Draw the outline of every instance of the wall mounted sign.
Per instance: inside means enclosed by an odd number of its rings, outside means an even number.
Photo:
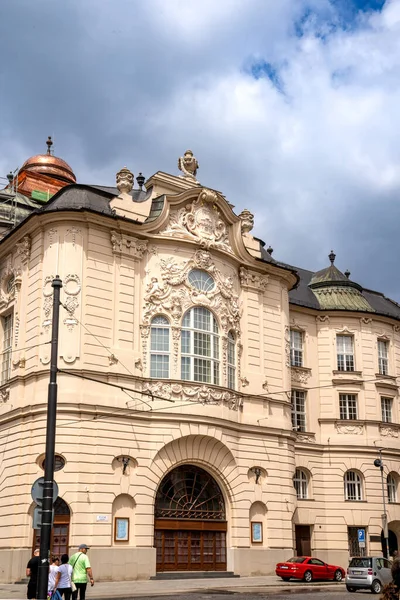
[[[115,517],[114,528],[114,541],[129,541],[129,518],[123,518]]]
[[[96,518],[96,522],[107,522],[107,524],[110,520],[109,515],[97,515]]]

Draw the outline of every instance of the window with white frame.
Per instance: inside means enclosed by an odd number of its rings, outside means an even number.
[[[235,389],[236,385],[236,341],[234,333],[231,330],[228,334],[227,343],[227,387],[231,389]]]
[[[345,473],[344,480],[344,486],[345,500],[354,501],[362,501],[362,483],[361,476],[355,471],[350,470]]]
[[[181,341],[181,377],[183,380],[203,382],[219,385],[220,383],[219,340],[219,332],[217,322],[213,314],[205,308],[201,307],[194,307],[187,312],[184,317],[182,322]]]
[[[357,401],[357,395],[353,394],[340,394],[339,397],[340,419],[343,420],[355,420],[358,418]]]
[[[388,362],[388,342],[384,340],[378,340],[378,364],[379,374],[385,375],[389,375]]]
[[[12,313],[2,318],[3,334],[3,350],[2,361],[1,380],[1,384],[5,383],[10,379],[11,375],[12,342],[13,330],[13,315]]]
[[[393,399],[391,398],[385,397],[381,397],[381,408],[382,422],[384,422],[388,423],[392,422],[392,407]]]
[[[337,369],[340,371],[354,371],[354,349],[353,336],[349,335],[337,335],[336,339],[337,349]]]
[[[296,469],[295,474],[293,478],[293,483],[296,493],[298,499],[308,499],[308,478],[306,473],[301,469]]]
[[[169,378],[170,354],[170,325],[168,319],[164,316],[160,315],[153,318],[151,322],[150,337],[150,377],[155,378]]]
[[[305,391],[301,390],[292,390],[291,394],[292,412],[292,425],[295,430],[300,431],[306,431],[306,404]]]
[[[388,501],[389,503],[393,503],[397,502],[397,481],[395,476],[391,473],[389,473],[387,477],[387,487]]]
[[[198,290],[206,293],[213,290],[215,287],[215,282],[213,278],[206,271],[198,269],[194,269],[189,272],[188,279],[189,283]]]
[[[303,335],[301,331],[295,330],[290,330],[290,354],[291,366],[298,367],[303,367]]]

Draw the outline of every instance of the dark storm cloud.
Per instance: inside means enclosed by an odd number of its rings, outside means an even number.
[[[400,285],[393,273],[400,249],[395,224],[398,220],[400,187],[399,169],[400,151],[397,137],[400,70],[400,0],[388,2],[382,10],[360,16],[352,10],[350,29],[338,27],[345,13],[337,14],[339,2],[324,0],[247,0],[203,0],[201,4],[174,0],[71,0],[61,3],[50,0],[2,0],[0,25],[1,87],[0,167],[4,173],[22,163],[28,156],[44,151],[47,134],[55,136],[55,152],[70,163],[81,182],[113,184],[115,172],[126,163],[137,174],[140,169],[147,177],[158,169],[175,173],[177,157],[190,146],[200,162],[200,182],[222,191],[240,212],[245,206],[256,213],[256,234],[275,247],[275,258],[315,270],[326,265],[331,247],[336,251],[339,269],[349,268],[360,283],[400,298]],[[273,65],[279,80],[279,87],[270,75],[257,78],[248,65]],[[302,36],[295,35],[297,23],[302,22]],[[383,8],[368,1],[364,9]]]

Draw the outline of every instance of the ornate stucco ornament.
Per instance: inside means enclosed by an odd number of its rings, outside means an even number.
[[[180,171],[184,174],[180,176],[192,181],[198,183],[196,177],[197,171],[199,167],[198,161],[194,156],[192,150],[187,150],[184,154],[184,156],[178,159],[178,167]]]
[[[206,189],[202,189],[197,198],[192,203],[170,213],[169,224],[159,233],[166,236],[178,237],[194,241],[204,248],[218,248],[226,251],[232,254],[232,249],[229,241],[227,225],[221,217],[220,212],[216,203],[217,199],[217,195],[214,191]]]
[[[356,424],[352,425],[341,423],[335,423],[335,425],[336,429],[339,434],[350,434],[359,435],[363,434],[364,430],[364,428],[363,424]]]
[[[306,369],[302,368],[297,368],[292,366],[291,369],[291,378],[292,382],[298,383],[302,383],[307,384],[308,380],[311,375],[311,370]]]
[[[385,437],[389,437],[398,438],[399,436],[399,432],[398,428],[392,426],[384,425],[380,425],[380,432],[381,436]]]
[[[140,240],[134,237],[125,235],[114,230],[110,232],[110,239],[113,253],[128,256],[141,260],[147,250],[148,242],[147,240]]]
[[[132,190],[134,181],[134,176],[132,172],[125,166],[116,174],[116,186],[121,195],[122,193],[128,194]]]
[[[16,244],[17,252],[17,256],[19,256],[22,264],[25,265],[28,263],[30,257],[31,247],[31,240],[29,236],[24,236],[21,241]]]
[[[222,274],[215,265],[212,256],[208,251],[199,249],[194,254],[192,258],[182,263],[177,263],[175,257],[160,260],[161,280],[157,277],[152,276],[145,290],[144,299],[143,318],[140,326],[142,339],[143,367],[145,371],[147,360],[147,345],[151,320],[156,314],[165,314],[169,319],[172,327],[173,341],[173,364],[176,373],[178,360],[181,320],[184,313],[194,306],[202,306],[214,312],[218,318],[222,329],[221,334],[223,343],[230,330],[235,333],[238,345],[238,375],[240,379],[240,312],[239,297],[235,289],[233,276]],[[195,268],[206,270],[213,277],[215,284],[214,288],[206,292],[198,290],[189,283],[188,276],[190,271]],[[223,373],[226,369],[226,352],[224,352],[222,361]]]
[[[179,383],[171,384],[172,383],[156,382],[144,382],[142,385],[142,390],[166,399],[171,400],[190,401],[203,404],[216,405],[226,404],[231,410],[240,410],[243,406],[243,398],[237,394],[229,391],[221,390],[205,385],[191,384],[183,385]]]
[[[258,273],[250,271],[244,267],[241,267],[239,271],[241,286],[245,288],[250,288],[255,289],[261,292],[266,291],[269,279],[268,275],[261,275]]]
[[[248,209],[244,209],[239,215],[239,217],[241,220],[241,229],[243,235],[247,234],[253,229],[254,225],[254,215]]]

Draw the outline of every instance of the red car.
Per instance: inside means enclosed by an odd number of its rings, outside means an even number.
[[[291,578],[296,579],[300,579],[309,582],[315,579],[321,580],[323,579],[327,580],[342,581],[345,576],[345,572],[342,567],[328,564],[314,557],[294,557],[285,562],[278,563],[276,566],[276,575],[280,577],[285,581],[289,581]]]

